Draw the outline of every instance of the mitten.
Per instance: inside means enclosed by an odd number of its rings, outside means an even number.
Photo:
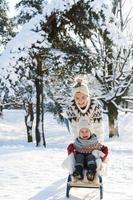
[[[68,155],[74,152],[74,147],[72,143],[68,145],[67,149]]]
[[[103,145],[101,149],[101,151],[105,154],[102,158],[103,162],[105,160],[108,154],[108,147],[104,145]]]

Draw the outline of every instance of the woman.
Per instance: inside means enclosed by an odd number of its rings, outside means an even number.
[[[70,132],[72,132],[74,136],[74,138],[76,138],[78,137],[77,132],[78,134],[78,123],[81,118],[82,118],[88,121],[89,124],[91,124],[92,129],[94,133],[96,133],[99,140],[101,141],[103,140],[103,136],[102,117],[102,109],[100,104],[95,100],[90,97],[89,91],[87,86],[83,81],[82,79],[77,79],[75,85],[74,83],[72,94],[73,94],[73,98],[70,105],[67,109],[66,112],[69,123]]]

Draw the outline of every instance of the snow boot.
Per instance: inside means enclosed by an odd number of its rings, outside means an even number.
[[[83,175],[83,167],[81,165],[77,165],[76,167],[75,165],[75,172],[74,170],[73,175],[76,179],[81,180],[84,178]]]
[[[92,170],[88,170],[86,175],[88,180],[89,181],[93,181],[95,177],[95,173],[97,173]]]
[[[96,168],[97,168],[95,161],[93,164],[89,164],[87,168],[87,175],[86,173],[87,178],[89,181],[93,181],[95,177],[96,172]]]

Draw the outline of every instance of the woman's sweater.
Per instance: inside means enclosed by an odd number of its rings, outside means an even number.
[[[68,108],[66,112],[67,116],[67,118],[69,121],[70,130],[74,136],[74,138],[77,138],[79,133],[78,127],[78,123],[80,119],[80,118],[84,118],[89,122],[87,123],[91,124],[92,132],[95,132],[99,140],[102,141],[103,139],[103,134],[102,117],[102,110],[101,106],[96,100],[92,99],[88,102],[88,103],[86,107],[83,109],[82,109],[78,106],[76,104],[74,100],[71,101],[71,105]]]

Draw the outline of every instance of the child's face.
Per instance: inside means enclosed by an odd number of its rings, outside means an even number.
[[[91,135],[91,131],[87,128],[81,128],[79,132],[80,139],[81,138],[85,140],[89,139]]]
[[[81,108],[86,106],[88,101],[88,96],[83,94],[79,92],[77,92],[74,97],[74,99],[77,105]]]

